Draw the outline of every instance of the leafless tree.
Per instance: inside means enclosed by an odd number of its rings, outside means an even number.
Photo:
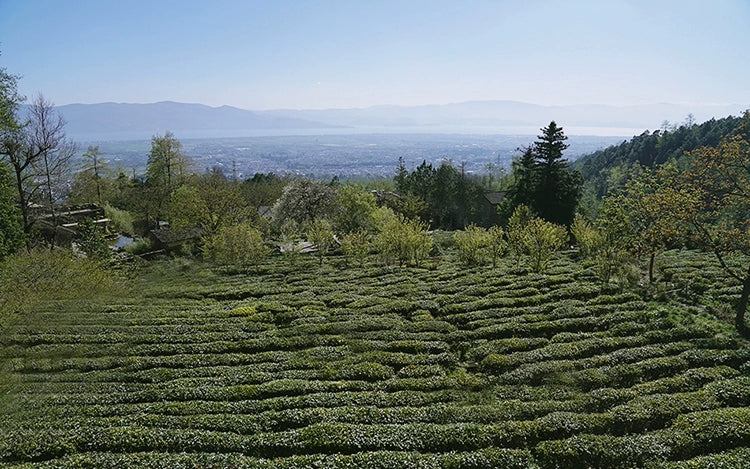
[[[53,224],[57,225],[55,206],[68,175],[70,161],[76,153],[76,147],[65,135],[65,121],[54,108],[53,104],[39,95],[28,108],[28,117],[10,132],[5,133],[0,144],[0,154],[4,155],[14,174],[15,183],[22,215],[24,232],[29,235],[36,220],[32,213],[31,209],[33,201],[40,201],[51,211]]]

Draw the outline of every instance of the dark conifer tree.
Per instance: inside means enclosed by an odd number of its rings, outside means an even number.
[[[569,172],[567,160],[563,158],[563,151],[569,147],[565,142],[567,139],[562,130],[553,120],[548,126],[541,129],[542,133],[534,144],[533,149],[537,179],[536,190],[532,192],[534,200],[531,206],[539,216],[549,221],[565,225],[571,225],[575,213],[575,209],[581,194],[583,180],[578,172]]]
[[[522,156],[513,163],[513,182],[501,209],[502,215],[507,218],[518,205],[525,204],[542,218],[555,223],[571,225],[580,195],[583,182],[579,172],[569,172],[568,163],[563,157],[563,152],[568,146],[564,141],[568,138],[553,120],[550,125],[541,129],[542,133],[531,147],[524,148]]]

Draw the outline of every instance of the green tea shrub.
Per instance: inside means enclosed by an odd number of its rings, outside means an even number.
[[[731,379],[721,380],[708,383],[704,388],[706,392],[710,392],[726,406],[735,407],[747,406],[750,401],[750,376],[738,376]],[[734,370],[731,367],[727,370]]]
[[[398,372],[398,378],[423,378],[436,376],[441,377],[447,376],[444,368],[438,365],[414,365],[408,365],[402,368]]]
[[[663,463],[670,454],[670,447],[660,437],[653,435],[638,435],[618,437],[607,435],[580,434],[564,440],[549,440],[540,442],[533,450],[534,455],[540,467],[547,467],[565,469],[576,469],[588,467],[593,467],[619,469],[642,467],[647,463],[654,462]]]
[[[394,370],[389,366],[383,365],[379,363],[367,362],[361,362],[346,367],[337,374],[338,379],[360,380],[369,381],[380,381],[389,379],[394,376]]]
[[[636,433],[667,427],[678,415],[717,408],[719,403],[710,392],[703,391],[695,391],[697,392],[683,393],[659,394],[641,397],[635,399],[625,404],[615,407],[609,411],[613,419],[613,429],[617,434]]]
[[[709,468],[714,469],[741,469],[745,468],[750,460],[750,448],[746,447],[731,450],[724,452],[702,456],[698,456],[684,461],[668,462],[660,462],[657,464],[653,464],[646,466],[650,469],[705,469]]]
[[[701,454],[714,453],[738,447],[750,447],[750,407],[733,408],[729,407],[691,413],[676,417],[668,435],[664,435],[671,443],[671,451],[673,459],[684,459]]]
[[[493,353],[486,356],[480,363],[480,367],[485,373],[501,374],[513,367],[514,363],[507,355],[501,355]]]

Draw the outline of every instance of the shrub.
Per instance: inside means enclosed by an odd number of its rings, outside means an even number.
[[[397,260],[400,265],[411,263],[418,265],[428,256],[433,247],[434,243],[427,231],[427,225],[419,220],[408,219],[400,215],[390,213],[384,217],[374,243],[376,248],[385,264],[389,264]]]
[[[324,256],[333,245],[334,243],[334,237],[332,226],[328,220],[320,218],[315,218],[310,224],[306,232],[307,240],[315,246],[319,260],[319,265],[322,265]]]
[[[27,312],[36,305],[49,301],[87,299],[101,293],[111,293],[115,283],[113,276],[97,262],[73,256],[70,252],[58,250],[53,251],[40,250],[29,253],[22,252],[6,258],[0,266],[0,314],[4,315],[14,312]]]
[[[519,205],[513,212],[508,222],[506,233],[508,244],[513,252],[516,259],[517,266],[520,265],[521,258],[526,251],[525,245],[523,241],[525,236],[524,234],[526,227],[533,217],[532,213],[528,206],[524,205]]]
[[[507,245],[502,228],[498,226],[491,226],[487,232],[488,250],[492,259],[493,269],[497,264],[497,259],[505,252]]]
[[[217,232],[205,241],[204,252],[207,257],[219,265],[226,266],[232,266],[242,269],[246,269],[252,266],[256,266],[260,263],[271,253],[271,249],[263,242],[260,232],[249,224],[222,226]]]
[[[118,209],[106,203],[103,206],[105,212],[105,216],[110,219],[111,226],[117,231],[129,235],[133,235],[135,231],[133,225],[134,219],[131,213],[125,210]]]
[[[341,245],[342,251],[348,263],[351,259],[356,259],[359,263],[361,267],[370,251],[371,244],[369,240],[369,236],[367,232],[361,229],[344,234],[341,239]]]
[[[483,263],[485,252],[489,243],[489,237],[486,229],[477,226],[472,224],[467,227],[462,231],[457,231],[453,236],[456,246],[458,250],[459,258],[465,265],[478,265]]]
[[[95,224],[91,219],[87,219],[78,223],[78,229],[76,237],[76,243],[78,247],[89,259],[97,261],[105,261],[111,259],[111,252],[108,244],[104,236],[103,229]]]
[[[369,362],[361,362],[344,368],[337,373],[337,378],[340,379],[353,380],[376,381],[385,380],[393,377],[395,371],[391,367],[377,363]]]
[[[592,225],[587,219],[579,215],[576,215],[571,226],[571,233],[580,250],[581,255],[585,258],[593,257],[604,241],[602,235]]]
[[[485,357],[480,364],[480,366],[483,371],[488,373],[499,374],[503,373],[508,370],[513,366],[513,363],[507,355],[503,355],[492,353]]]
[[[136,241],[125,246],[125,251],[130,254],[135,256],[144,254],[150,252],[153,248],[151,240],[147,238],[143,238]]]
[[[537,218],[532,218],[523,231],[521,241],[526,251],[528,252],[532,262],[532,269],[536,272],[541,272],[545,271],[551,259],[553,253],[565,246],[568,236],[565,227]]]

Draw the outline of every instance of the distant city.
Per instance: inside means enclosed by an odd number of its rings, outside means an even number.
[[[509,101],[482,101],[430,106],[387,106],[353,109],[252,111],[227,106],[213,107],[197,104],[166,102],[143,104],[106,103],[65,105],[58,108],[67,122],[66,131],[71,138],[81,143],[81,153],[90,144],[98,145],[112,164],[137,175],[145,170],[151,137],[170,131],[183,145],[184,153],[194,161],[196,170],[219,169],[230,177],[243,178],[258,173],[296,174],[318,178],[391,178],[399,160],[402,156],[410,169],[425,161],[437,164],[447,159],[471,173],[487,172],[489,165],[508,168],[519,147],[529,145],[535,140],[540,128],[554,119],[564,130],[570,145],[564,156],[570,160],[628,139],[649,129],[671,128],[685,119],[700,122],[718,116],[741,113],[743,106],[709,106],[693,107],[665,104],[642,106],[542,106]]]
[[[448,159],[457,167],[463,165],[466,173],[487,173],[490,166],[509,168],[513,158],[519,155],[518,148],[532,144],[536,135],[399,134],[363,134],[359,135],[321,135],[225,138],[181,139],[176,135],[183,145],[183,153],[191,158],[197,171],[220,170],[228,177],[243,179],[258,173],[295,174],[314,178],[371,179],[389,178],[394,175],[399,158],[403,157],[410,170],[424,161],[436,164]],[[150,139],[127,141],[88,141],[78,142],[83,152],[88,145],[98,145],[113,169],[117,167],[135,175],[143,174],[151,145]],[[572,136],[567,140],[571,147],[564,153],[570,160],[624,140],[618,136]]]

